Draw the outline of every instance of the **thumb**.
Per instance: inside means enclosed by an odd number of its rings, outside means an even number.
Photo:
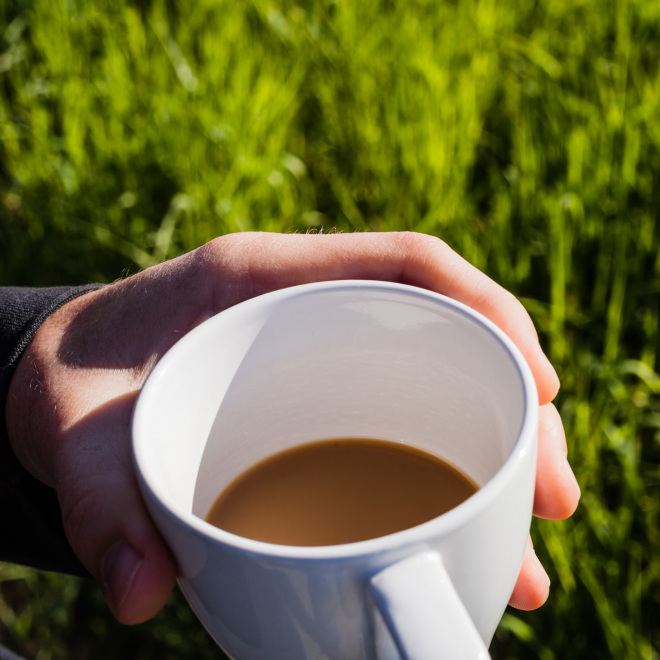
[[[68,430],[55,464],[55,483],[62,510],[64,526],[71,547],[102,588],[106,600],[115,617],[122,623],[131,624],[140,623],[154,616],[167,601],[176,580],[175,564],[167,547],[153,524],[143,503],[132,465],[129,438],[130,418],[136,392],[112,400],[86,416]]]

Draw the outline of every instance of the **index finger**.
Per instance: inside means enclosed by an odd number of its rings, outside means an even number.
[[[212,252],[211,264],[221,264],[228,277],[220,278],[216,306],[218,310],[260,293],[298,284],[326,280],[351,279],[369,279],[402,282],[435,291],[462,302],[487,317],[504,331],[515,343],[527,361],[535,378],[541,406],[555,398],[559,385],[559,378],[540,346],[535,328],[527,311],[513,295],[461,257],[442,240],[428,235],[405,232],[389,233],[319,234],[274,234],[254,233],[227,235],[204,247]]]
[[[559,389],[559,379],[553,367],[540,346],[537,333],[529,314],[517,298],[482,272],[475,268],[443,242],[430,240],[424,248],[435,257],[421,261],[418,254],[411,259],[406,270],[406,281],[435,290],[459,301],[479,312],[493,322],[512,339],[527,361],[535,378],[538,391],[540,405],[545,405],[554,399]],[[411,241],[415,242],[419,240],[416,235]]]

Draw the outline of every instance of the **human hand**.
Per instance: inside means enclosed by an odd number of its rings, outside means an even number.
[[[310,235],[246,234],[222,236],[190,253],[73,300],[56,312],[42,325],[17,366],[7,400],[7,427],[14,451],[26,469],[57,491],[68,540],[76,554],[100,585],[113,614],[123,623],[138,623],[151,617],[164,605],[175,583],[176,570],[172,557],[145,510],[133,470],[130,453],[130,417],[137,394],[157,360],[189,330],[221,310],[262,293],[307,282],[342,279],[375,279],[401,282],[437,291],[463,302],[491,319],[511,337],[528,361],[535,378],[541,403],[537,481],[533,513],[543,518],[562,519],[574,512],[580,491],[566,459],[566,442],[560,418],[551,402],[559,387],[557,376],[542,351],[529,316],[516,298],[461,258],[440,240],[419,234],[395,233]],[[550,582],[529,544],[511,602],[514,607],[533,610],[546,600]]]

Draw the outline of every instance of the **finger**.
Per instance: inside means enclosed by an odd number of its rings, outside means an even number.
[[[523,610],[531,610],[539,608],[548,599],[550,581],[542,565],[535,554],[531,538],[528,538],[521,571],[508,604],[515,608]]]
[[[173,588],[176,577],[174,562],[161,537],[153,525],[145,508],[132,469],[128,442],[122,437],[127,432],[135,393],[113,400],[84,418],[67,432],[55,469],[56,485],[62,510],[65,530],[71,547],[100,585],[110,609],[120,622],[130,624],[140,623],[154,616],[166,602]]]
[[[535,328],[528,313],[516,297],[470,264],[442,241],[427,241],[426,237],[420,240],[419,235],[413,235],[412,243],[408,250],[407,266],[403,278],[411,283],[430,288],[459,301],[478,311],[492,321],[512,339],[524,356],[534,375],[541,405],[549,402],[555,397],[559,388],[559,380],[554,369],[541,348]],[[417,243],[426,248],[426,255]]]
[[[537,477],[534,504],[534,514],[539,517],[555,520],[561,520],[570,516],[575,510],[580,498],[580,489],[573,472],[567,460],[567,445],[561,418],[555,406],[550,404],[541,407],[539,411],[539,434],[537,468]]]
[[[559,381],[555,371],[541,349],[533,323],[521,303],[511,294],[466,261],[439,239],[427,235],[411,233],[367,233],[314,235],[249,233],[225,236],[204,246],[202,253],[214,270],[220,263],[227,276],[219,278],[217,272],[209,278],[219,280],[215,304],[218,310],[264,292],[308,282],[342,279],[370,279],[402,282],[438,292],[464,303],[486,316],[503,330],[518,346],[534,374],[541,404],[550,402],[558,391]]]

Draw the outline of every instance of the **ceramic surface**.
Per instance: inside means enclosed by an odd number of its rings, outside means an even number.
[[[405,285],[377,282],[345,281],[304,285],[260,296],[217,315],[186,335],[157,365],[138,398],[133,421],[134,461],[147,506],[177,559],[182,590],[206,629],[235,660],[364,660],[484,658],[519,572],[531,518],[535,476],[538,400],[531,371],[514,345],[498,328],[472,310],[440,295]],[[449,459],[479,482],[481,489],[457,508],[425,524],[378,539],[339,546],[304,548],[272,545],[241,538],[208,525],[202,519],[222,488],[243,470],[271,453],[311,440],[350,436],[378,437],[411,444]]]

